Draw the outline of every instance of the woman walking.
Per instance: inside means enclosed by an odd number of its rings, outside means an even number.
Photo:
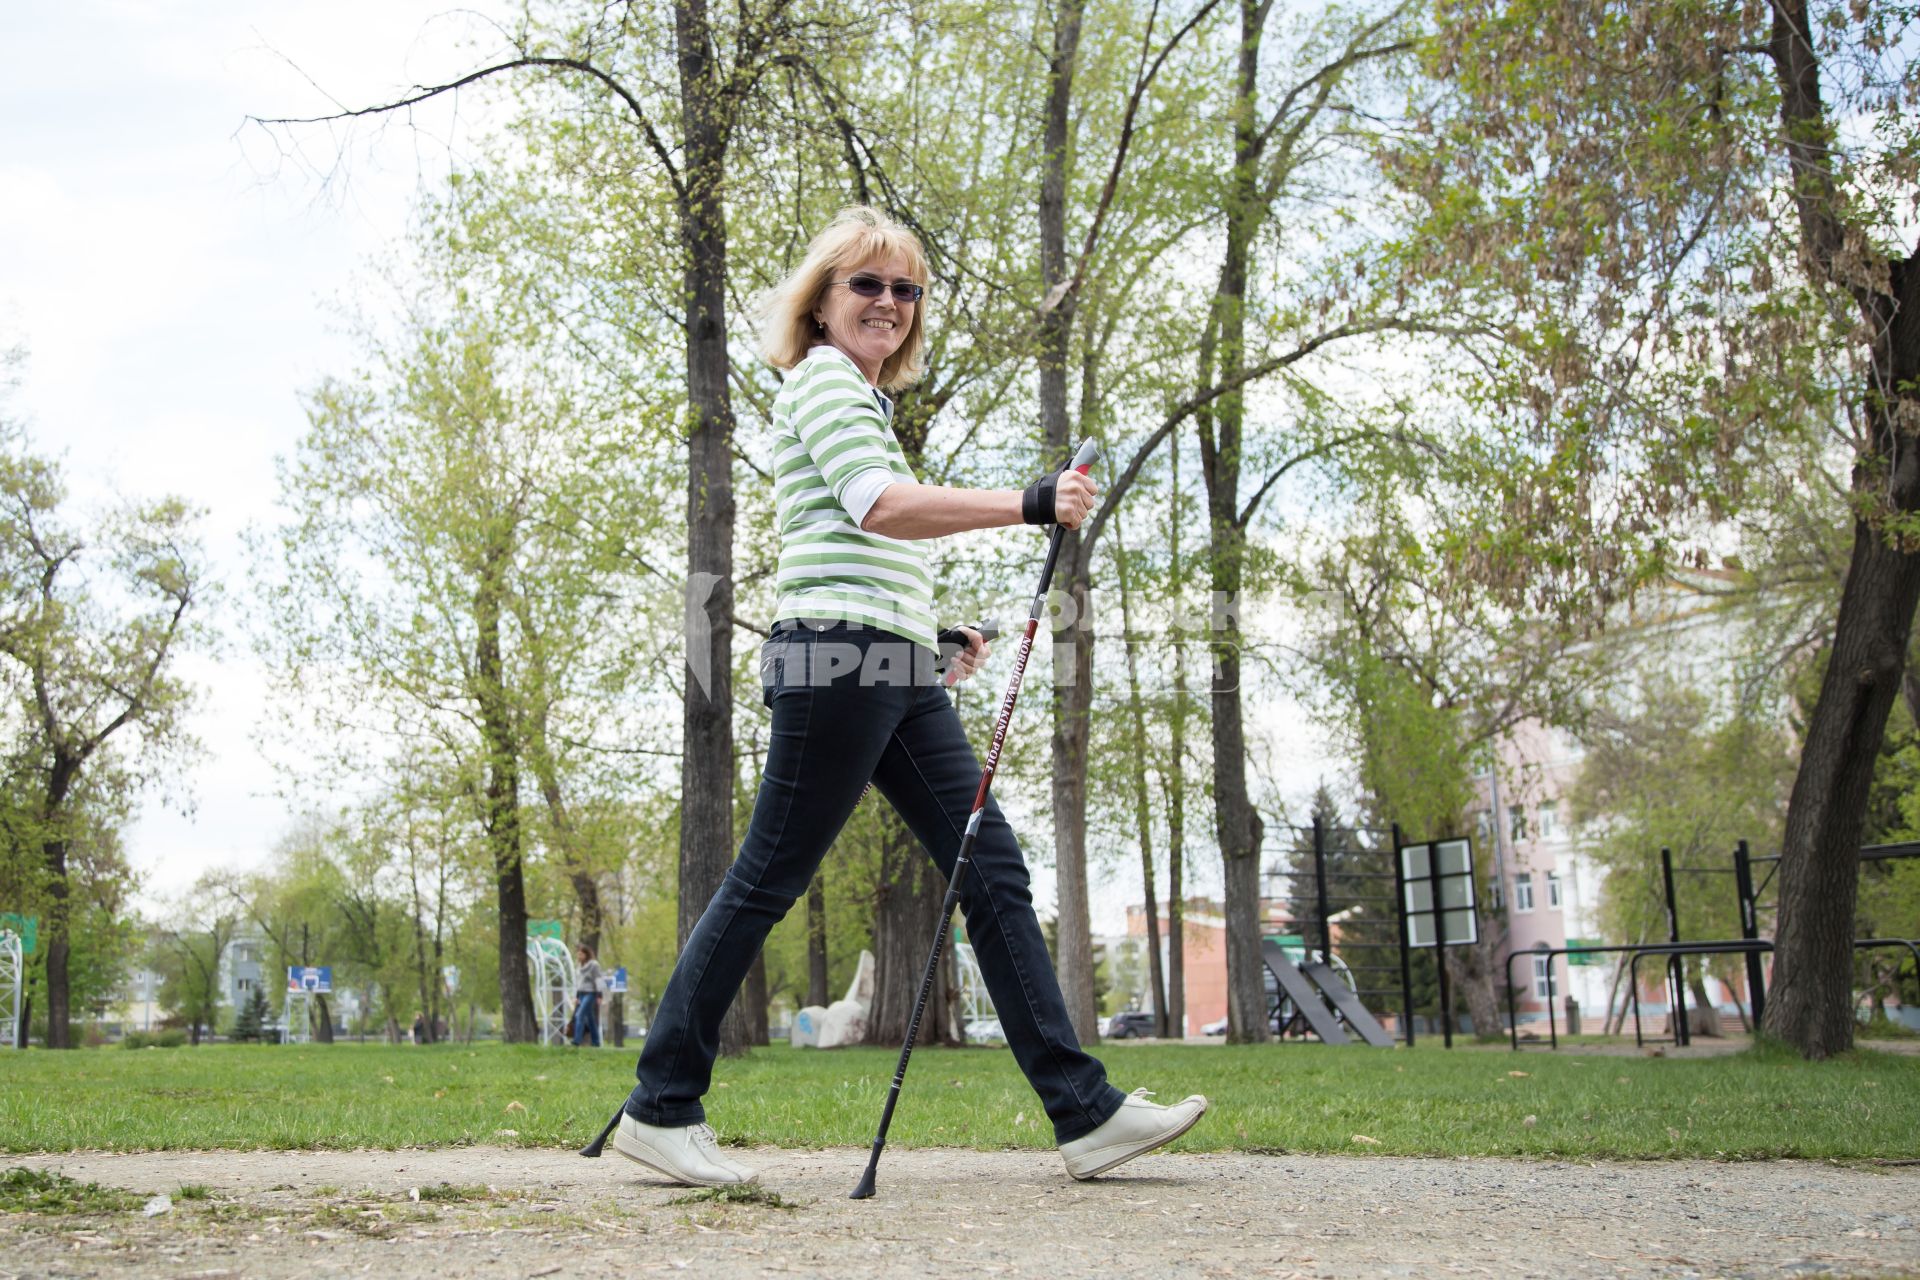
[[[754,1172],[720,1150],[703,1110],[722,1019],[769,932],[800,896],[870,781],[949,876],[981,774],[953,703],[937,676],[931,539],[1020,523],[1079,527],[1094,506],[1095,485],[1077,472],[1045,476],[1023,491],[948,488],[917,483],[893,434],[889,393],[909,385],[922,373],[926,258],[912,233],[868,207],[844,211],[812,241],[802,263],[762,301],[762,355],[787,375],[773,410],[779,598],[762,659],[763,696],[772,713],[771,737],[753,815],[736,860],[686,942],[649,1031],[613,1145],[624,1155],[678,1182],[707,1186],[752,1181]],[[1014,1057],[1041,1100],[1072,1177],[1088,1178],[1179,1137],[1201,1117],[1208,1102],[1196,1095],[1168,1108],[1119,1091],[1075,1038],[1032,905],[1028,869],[1001,809],[989,799],[961,903],[968,933]],[[984,638],[969,630],[967,647],[951,658],[950,679],[971,677],[989,656]]]
[[[576,946],[576,957],[578,964],[575,995],[576,1001],[572,1029],[571,1042],[574,1047],[579,1047],[590,1038],[592,1047],[600,1047],[601,1043],[598,1015],[602,971],[592,947],[583,943]]]

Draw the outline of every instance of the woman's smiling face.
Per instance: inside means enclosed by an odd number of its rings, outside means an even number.
[[[825,326],[824,339],[853,359],[870,381],[877,384],[882,363],[899,349],[909,331],[916,302],[896,299],[890,288],[882,289],[878,298],[862,297],[845,282],[863,276],[889,285],[912,282],[904,256],[870,260],[837,274],[814,306],[814,318]]]

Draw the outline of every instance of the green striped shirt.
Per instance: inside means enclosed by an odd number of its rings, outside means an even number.
[[[916,483],[876,393],[848,356],[833,347],[815,347],[787,378],[773,404],[774,473],[780,546],[775,619],[830,618],[872,625],[931,648],[936,647],[932,581],[924,545],[861,530],[843,501],[854,478],[878,469],[899,483]]]

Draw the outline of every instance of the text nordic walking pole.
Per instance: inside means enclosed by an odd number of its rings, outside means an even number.
[[[959,902],[961,887],[984,813],[992,780],[995,774],[1064,537],[1064,527],[1056,524],[1052,532],[1041,576],[998,715],[969,818],[954,865],[933,944],[867,1166],[850,1198],[862,1199],[874,1196],[876,1170],[900,1093],[917,1032],[934,983],[952,914]],[[1098,457],[1098,446],[1091,439],[1082,443],[1068,467],[1085,475]]]

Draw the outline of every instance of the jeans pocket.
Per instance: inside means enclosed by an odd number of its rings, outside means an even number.
[[[760,674],[763,705],[771,707],[775,694],[781,689],[803,685],[808,655],[808,647],[802,633],[789,631],[776,634],[762,643]]]

